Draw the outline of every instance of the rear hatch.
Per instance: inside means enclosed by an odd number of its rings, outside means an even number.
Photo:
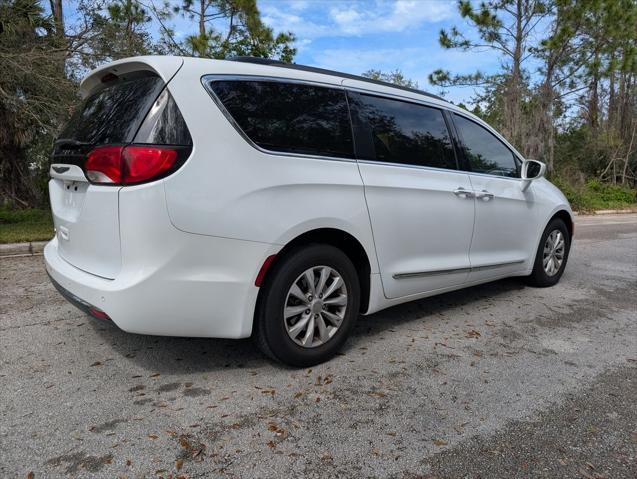
[[[119,192],[124,185],[141,183],[159,178],[163,175],[145,175],[143,166],[138,181],[126,183],[123,174],[115,170],[127,168],[124,164],[128,150],[133,149],[136,156],[146,162],[153,138],[162,144],[174,140],[175,134],[167,130],[174,121],[176,107],[165,86],[178,68],[174,68],[168,79],[151,70],[126,71],[120,64],[118,68],[104,68],[89,76],[82,84],[90,83],[91,87],[85,99],[55,142],[50,173],[49,193],[60,256],[75,267],[98,276],[113,280],[121,268],[121,253],[119,219]],[[171,164],[173,168],[165,168],[160,172],[165,176],[179,166]],[[132,176],[140,171],[138,158],[137,168],[127,167]],[[187,144],[190,140],[188,134],[186,139],[178,142]],[[94,81],[97,74],[100,81]],[[179,157],[187,152],[180,152]]]

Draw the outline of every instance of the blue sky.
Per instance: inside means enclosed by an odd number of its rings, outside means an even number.
[[[416,80],[421,88],[437,93],[438,89],[428,84],[427,75],[437,68],[447,69],[455,73],[472,73],[479,69],[485,72],[493,72],[499,68],[500,59],[491,52],[466,52],[442,49],[437,41],[440,28],[449,28],[455,25],[462,31],[468,32],[467,25],[458,13],[455,0],[369,0],[351,1],[329,0],[259,0],[258,4],[263,20],[276,31],[292,31],[297,37],[297,50],[296,62],[357,74],[372,68],[387,71],[399,69],[409,78]],[[472,88],[454,88],[444,93],[446,98],[455,102],[464,101],[468,103],[474,92]]]

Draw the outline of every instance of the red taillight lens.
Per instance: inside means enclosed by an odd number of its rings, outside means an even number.
[[[169,148],[152,146],[134,146],[106,146],[96,148],[89,153],[85,165],[86,174],[90,182],[100,184],[127,185],[140,183],[151,180],[165,173],[173,167],[178,157],[177,150]]]
[[[125,172],[122,183],[125,184],[133,184],[149,180],[166,172],[174,165],[177,158],[177,152],[173,149],[148,146],[127,146],[123,152],[123,161]]]
[[[96,148],[89,153],[85,164],[85,168],[88,179],[93,183],[104,184],[120,184],[122,180],[121,158],[124,147],[120,146],[106,146]]]
[[[99,309],[94,307],[90,307],[88,311],[90,315],[98,319],[108,320],[112,319],[103,311]]]

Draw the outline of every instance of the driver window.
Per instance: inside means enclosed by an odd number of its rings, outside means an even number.
[[[512,177],[516,178],[520,177],[518,165],[511,150],[486,129],[474,122],[460,115],[454,114],[455,124],[464,145],[465,154],[469,162],[472,172],[482,173],[500,176]]]

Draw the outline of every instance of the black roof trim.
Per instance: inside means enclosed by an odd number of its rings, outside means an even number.
[[[440,100],[446,101],[439,96],[417,89],[398,85],[380,80],[371,79],[366,77],[315,67],[305,65],[285,63],[283,61],[257,57],[241,56],[227,58],[231,61],[258,64],[286,68],[294,70],[330,75],[389,87],[423,95]]]

